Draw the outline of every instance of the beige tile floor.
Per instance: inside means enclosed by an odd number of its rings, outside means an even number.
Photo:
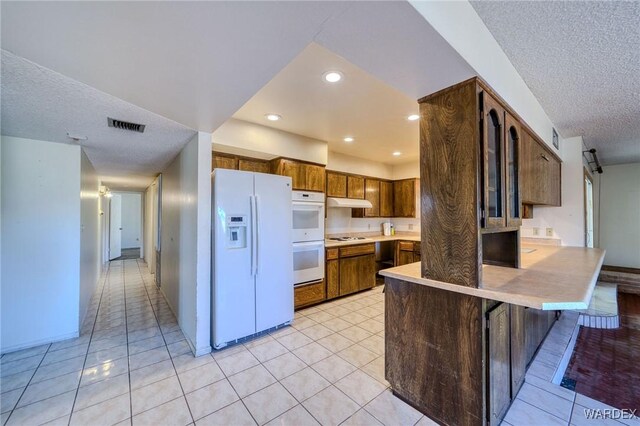
[[[200,357],[194,358],[170,308],[153,283],[145,264],[137,260],[113,261],[93,299],[80,337],[4,355],[0,360],[2,397],[1,425],[57,424],[76,425],[146,424],[151,425],[255,425],[427,425],[433,422],[392,395],[384,378],[384,302],[380,288],[297,312],[293,325],[240,345]],[[592,404],[574,393],[550,384],[558,352],[571,327],[570,320],[556,325],[562,335],[545,343],[545,358],[538,360],[527,376],[527,382],[505,419],[511,424],[585,424],[576,407]]]

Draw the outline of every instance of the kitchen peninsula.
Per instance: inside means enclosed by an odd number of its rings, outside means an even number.
[[[521,244],[520,229],[522,217],[532,213],[529,204],[560,205],[561,161],[498,95],[479,78],[473,78],[420,99],[420,139],[421,261],[381,271],[385,279],[385,376],[395,394],[437,422],[449,425],[499,425],[523,383],[527,367],[562,309],[587,308],[604,258],[604,250]]]

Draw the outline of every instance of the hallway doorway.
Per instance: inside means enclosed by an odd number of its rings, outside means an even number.
[[[114,260],[135,259],[143,257],[144,253],[142,241],[143,221],[142,194],[135,192],[114,192],[110,200],[109,215],[109,260]]]

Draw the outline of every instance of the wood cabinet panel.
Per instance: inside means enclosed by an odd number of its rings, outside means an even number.
[[[511,227],[516,226],[520,226],[522,221],[522,214],[520,182],[520,148],[521,130],[519,122],[508,113],[505,113],[505,180],[506,226]]]
[[[270,173],[270,165],[268,161],[257,160],[244,158],[240,158],[238,161],[238,169],[244,171],[263,173]]]
[[[326,193],[327,197],[347,198],[347,175],[330,171],[326,171]]]
[[[380,217],[380,181],[376,179],[369,178],[365,178],[365,199],[371,202],[373,208],[368,208],[352,209],[352,217]]]
[[[325,167],[316,165],[306,164],[302,166],[305,168],[306,178],[306,190],[310,191],[325,192]]]
[[[331,299],[340,296],[339,287],[340,283],[339,268],[339,262],[336,258],[336,260],[328,260],[326,263],[326,283],[327,299]]]
[[[480,125],[482,130],[481,137],[481,144],[483,156],[482,165],[482,171],[483,193],[481,203],[484,218],[482,227],[489,228],[498,228],[506,226],[505,213],[505,155],[504,130],[505,110],[498,102],[485,91],[482,91],[482,119]]]
[[[339,261],[339,269],[340,295],[344,295],[370,288],[375,286],[375,254],[368,254],[366,255],[356,256],[343,258],[342,256]]]
[[[414,246],[413,242],[407,241],[399,241],[398,244],[400,250],[409,251],[414,251]]]
[[[213,164],[212,165],[212,169],[218,168],[229,169],[238,169],[238,162],[235,157],[225,156],[214,153],[212,159]]]
[[[340,258],[346,257],[355,256],[366,254],[371,254],[375,253],[375,244],[363,244],[359,245],[356,245],[344,247],[340,247],[339,252]]]
[[[397,258],[395,267],[396,266],[400,266],[414,262],[414,253],[413,251],[409,251],[399,250],[397,253]]]
[[[379,212],[381,217],[392,217],[394,213],[393,196],[393,183],[388,181],[381,181],[379,193],[380,193],[380,203]]]
[[[329,248],[327,249],[326,250],[326,260],[338,259],[339,255],[339,249],[337,248]]]
[[[320,282],[308,284],[303,285],[294,287],[294,306],[296,309],[300,307],[320,302],[325,300],[325,285],[324,281],[320,281]]]
[[[561,162],[545,147],[543,142],[539,141],[527,131],[522,131],[521,154],[521,194],[522,202],[526,204],[560,206],[561,204]]]
[[[514,398],[524,381],[525,377],[527,360],[526,359],[525,334],[525,308],[522,306],[510,305],[510,331],[511,357],[511,397]]]
[[[511,400],[510,365],[510,337],[509,304],[502,303],[488,313],[488,366],[487,377],[489,385],[489,401],[488,401],[490,421],[491,424],[499,424],[506,412],[510,404]]]
[[[417,194],[417,179],[404,179],[404,180],[393,181],[393,195],[394,217],[416,217],[417,208],[416,204]]]
[[[365,179],[360,176],[347,175],[347,197],[355,199],[365,199],[365,190],[364,183]]]

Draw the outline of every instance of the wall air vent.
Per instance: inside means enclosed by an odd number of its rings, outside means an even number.
[[[123,121],[115,119],[108,117],[108,126],[111,127],[131,131],[142,133],[144,132],[146,126],[142,124],[135,123]]]

